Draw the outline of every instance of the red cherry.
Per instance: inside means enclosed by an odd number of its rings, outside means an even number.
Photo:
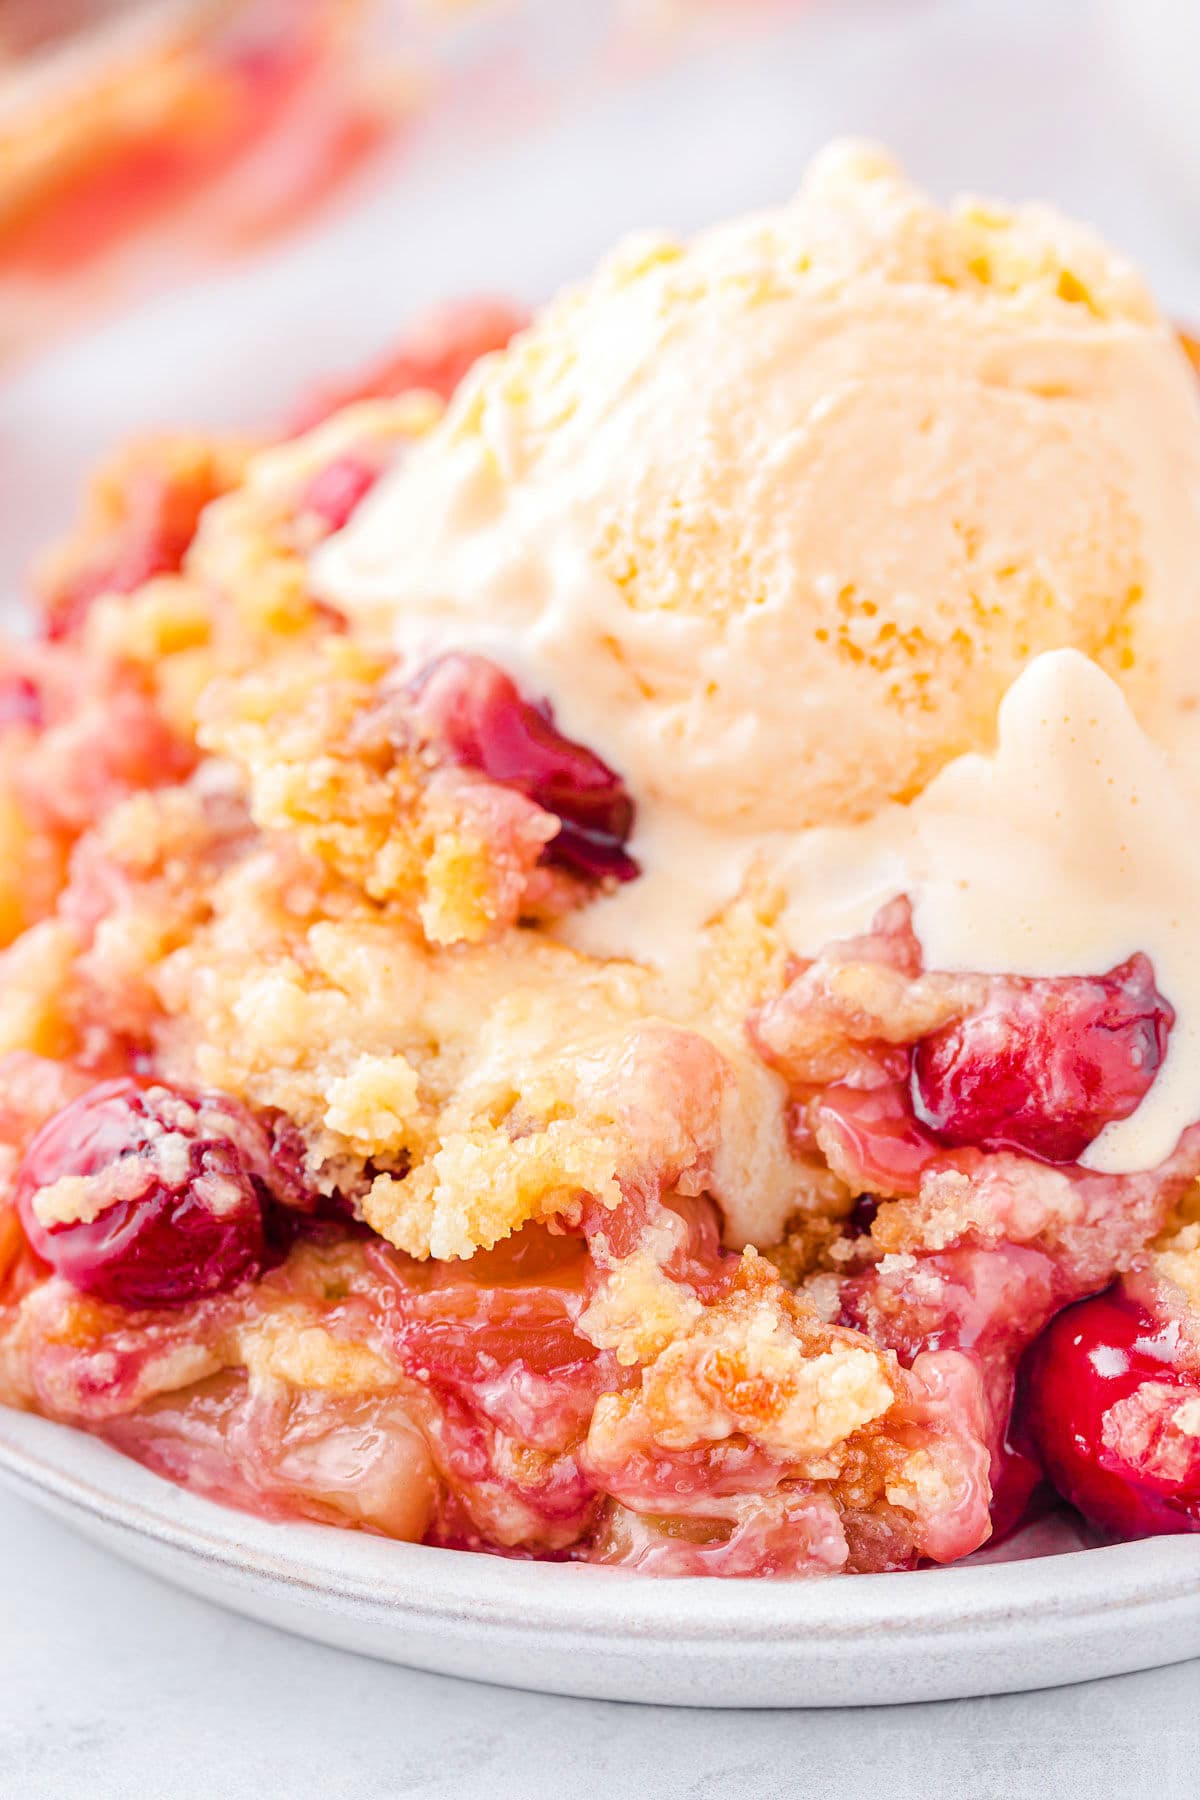
[[[1103,976],[996,981],[989,1004],[919,1041],[913,1055],[912,1092],[915,1115],[944,1145],[1019,1151],[1055,1165],[1075,1161],[1108,1123],[1130,1116],[1147,1092],[1164,1057],[1175,1012],[1155,988],[1152,964],[1140,953]]]
[[[1155,1317],[1119,1286],[1062,1311],[1040,1336],[1023,1363],[1018,1408],[1058,1492],[1096,1525],[1127,1538],[1200,1530],[1200,1437],[1182,1430],[1175,1421],[1179,1407],[1191,1403],[1200,1414],[1200,1362],[1183,1362],[1179,1323]]]
[[[546,848],[545,859],[586,878],[630,881],[640,870],[623,848],[634,826],[634,804],[619,776],[588,748],[565,737],[555,726],[550,706],[529,704],[506,674],[481,655],[453,653],[428,664],[410,686],[423,725],[459,765],[478,770],[495,782],[517,789],[561,821],[560,831]]]
[[[348,454],[335,459],[315,472],[303,489],[299,502],[301,510],[317,514],[332,533],[341,530],[347,523],[362,500],[378,480],[380,471],[360,457]]]
[[[876,1196],[869,1194],[862,1194],[857,1197],[848,1216],[847,1222],[850,1235],[856,1237],[868,1235],[878,1214],[880,1202]]]
[[[24,1230],[35,1253],[76,1288],[98,1299],[132,1307],[176,1305],[225,1290],[277,1259],[264,1216],[264,1202],[292,1199],[290,1178],[273,1157],[270,1136],[254,1117],[230,1099],[121,1078],[92,1087],[45,1123],[29,1143],[18,1174],[16,1202]],[[68,1181],[62,1223],[46,1210],[47,1190]]]

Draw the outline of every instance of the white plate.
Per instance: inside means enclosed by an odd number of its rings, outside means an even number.
[[[0,1411],[0,1478],[100,1544],[206,1599],[330,1645],[437,1672],[591,1698],[727,1707],[864,1705],[940,1699],[1064,1684],[1176,1662],[1200,1653],[1200,1535],[1047,1555],[1035,1535],[1021,1561],[978,1562],[946,1570],[793,1582],[649,1579],[585,1566],[534,1564],[401,1544],[327,1526],[267,1524],[185,1493],[83,1434],[25,1415]]]
[[[1080,53],[1074,9],[1042,9],[1036,44],[1038,87],[1071,89],[1070,130],[1058,108],[1025,109],[1015,129],[1012,95],[1026,75],[1012,34],[977,47],[972,10],[944,1],[903,11],[822,8],[785,18],[776,32],[622,90],[589,93],[523,134],[507,114],[495,143],[405,149],[395,176],[287,245],[111,320],[0,382],[0,473],[8,503],[0,532],[0,599],[15,592],[29,554],[59,534],[82,472],[122,432],[175,423],[253,426],[281,415],[310,378],[357,367],[423,302],[483,287],[535,296],[583,269],[616,234],[636,223],[690,224],[782,195],[823,137],[846,126],[884,136],[943,188],[964,182],[1019,193],[1042,188],[1101,223],[1146,259],[1184,316],[1197,313],[1197,256],[1141,188],[1134,146],[1114,128],[1110,71]],[[1017,1545],[1027,1561],[976,1559],[958,1569],[805,1583],[654,1581],[584,1567],[531,1565],[409,1546],[313,1526],[272,1526],[196,1499],[80,1434],[0,1410],[0,1477],[93,1539],[197,1594],[318,1640],[426,1669],[570,1694],[684,1704],[826,1706],[936,1699],[1073,1682],[1200,1655],[1200,1536],[1067,1552],[1043,1531]]]

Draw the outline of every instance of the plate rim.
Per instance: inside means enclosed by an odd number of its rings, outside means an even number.
[[[234,1580],[266,1581],[312,1601],[343,1604],[443,1627],[470,1620],[530,1633],[580,1630],[614,1648],[618,1642],[752,1643],[817,1628],[832,1647],[877,1631],[933,1637],[1003,1627],[1019,1615],[1059,1624],[1200,1597],[1200,1535],[1185,1534],[973,1565],[857,1576],[850,1581],[696,1577],[658,1578],[587,1564],[526,1561],[407,1543],[303,1521],[268,1521],[191,1493],[74,1427],[0,1407],[0,1480],[70,1520],[119,1532],[170,1554],[217,1567]]]

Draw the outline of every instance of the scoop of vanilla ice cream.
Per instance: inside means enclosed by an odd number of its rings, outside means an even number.
[[[316,557],[315,580],[328,597],[417,656],[466,645],[493,655],[626,778],[648,829],[662,812],[720,830],[770,832],[858,820],[917,792],[957,753],[993,742],[999,698],[1037,652],[1075,647],[1118,678],[1138,713],[1164,728],[1200,694],[1200,415],[1184,359],[1138,278],[1092,234],[1037,206],[1013,210],[967,201],[940,211],[881,152],[850,145],[824,154],[791,204],[715,228],[688,244],[651,236],[625,243],[586,284],[559,297],[509,349],[479,366],[438,428]]]

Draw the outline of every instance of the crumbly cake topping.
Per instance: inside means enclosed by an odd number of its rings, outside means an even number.
[[[577,924],[639,870],[628,848],[636,801],[600,757],[562,733],[549,707],[476,658],[414,670],[366,620],[352,624],[313,591],[312,556],[442,414],[436,393],[352,405],[309,433],[260,450],[180,439],[137,447],[103,475],[78,534],[45,571],[45,637],[9,651],[0,683],[0,1111],[0,1399],[82,1425],[175,1477],[245,1505],[458,1546],[612,1561],[671,1573],[786,1574],[909,1567],[978,1548],[1023,1477],[1006,1432],[1018,1359],[1061,1309],[1115,1281],[1113,1307],[1170,1319],[1178,1361],[1110,1400],[1094,1436],[1148,1481],[1185,1483],[1199,1432],[1188,1345],[1200,1370],[1199,1130],[1155,1169],[1117,1176],[1083,1168],[1074,1145],[1130,1111],[1153,1080],[1175,1018],[1144,956],[1094,976],[1039,980],[928,969],[902,894],[861,935],[796,958],[769,870],[759,866],[704,926],[696,956],[670,969],[586,952]],[[1045,1022],[1034,1082],[1022,1080],[1023,1047]],[[183,1219],[195,1254],[182,1272],[171,1260]]]

